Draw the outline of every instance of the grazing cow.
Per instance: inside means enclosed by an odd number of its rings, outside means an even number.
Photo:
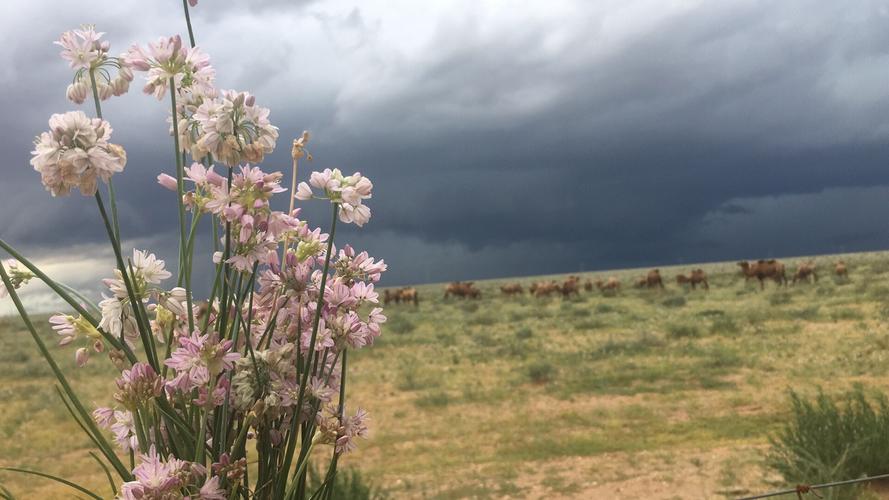
[[[502,294],[508,296],[518,295],[522,295],[524,292],[522,285],[519,283],[511,283],[513,284],[501,285],[500,288]]]
[[[400,300],[406,303],[413,302],[414,306],[418,306],[418,293],[415,287],[407,287],[399,290],[398,293]]]
[[[649,288],[659,287],[660,289],[664,289],[663,281],[658,269],[654,269],[649,271],[646,277],[646,286]]]
[[[572,295],[579,296],[579,282],[580,278],[576,276],[571,276],[557,289],[562,293],[563,298],[567,298]]]
[[[780,285],[787,285],[787,281],[784,264],[772,259],[768,260],[759,260],[752,264],[746,261],[737,262],[746,280],[753,278],[758,279],[762,290],[764,288],[764,283],[765,279],[770,278],[774,280]]]
[[[648,285],[648,280],[647,276],[644,276],[637,278],[635,282],[634,283],[634,287],[637,288],[644,288]]]
[[[595,283],[596,286],[603,294],[608,293],[614,293],[620,290],[621,285],[619,280],[615,277],[609,277],[606,281],[598,280]]]
[[[835,267],[835,275],[839,278],[844,278],[848,279],[848,270],[846,264],[841,260],[836,262]]]
[[[584,289],[587,293],[592,291],[594,286],[593,282],[589,279],[587,279],[584,283]]]
[[[795,284],[799,281],[804,281],[809,284],[809,277],[811,276],[815,283],[818,280],[816,271],[816,267],[813,261],[802,263],[798,267],[791,283]]]

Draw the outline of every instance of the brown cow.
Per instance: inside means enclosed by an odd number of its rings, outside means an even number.
[[[401,299],[400,294],[400,290],[392,290],[386,289],[384,292],[384,304],[387,305],[394,301],[394,302],[398,303]]]
[[[592,291],[594,286],[593,282],[589,279],[587,279],[584,283],[583,287],[585,291],[590,292]]]
[[[799,264],[799,265],[791,283],[795,284],[799,281],[804,281],[809,284],[809,277],[811,276],[815,283],[818,280],[816,271],[816,267],[813,261],[803,263]]]
[[[658,269],[654,269],[649,271],[646,277],[646,286],[649,288],[660,287],[660,289],[664,289],[664,284]]]
[[[647,286],[648,282],[647,276],[644,276],[637,278],[635,282],[634,283],[634,287],[637,288],[644,288]]]
[[[844,278],[848,279],[848,271],[845,261],[841,260],[836,262],[835,267],[835,274],[837,277]]]
[[[524,292],[522,285],[519,283],[511,283],[513,284],[501,285],[500,288],[502,294],[508,296],[518,295],[522,295]]]
[[[746,261],[737,262],[742,272],[747,280],[754,278],[758,279],[762,290],[764,288],[764,280],[770,278],[774,280],[780,285],[787,285],[787,281],[784,264],[772,259],[770,260],[759,260],[752,264]]]
[[[595,283],[596,287],[603,293],[613,293],[619,291],[621,285],[619,280],[615,277],[609,277],[606,281],[598,280]]]

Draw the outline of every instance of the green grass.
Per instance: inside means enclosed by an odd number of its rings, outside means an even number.
[[[832,280],[826,269],[834,257],[817,258],[823,276],[818,283],[778,289],[771,281],[762,292],[756,282],[744,283],[733,262],[661,269],[667,290],[638,290],[629,285],[644,269],[583,274],[583,280],[619,276],[625,287],[612,297],[588,291],[573,299],[500,296],[499,284],[518,281],[526,288],[534,281],[565,278],[561,276],[478,282],[483,300],[442,299],[442,285],[419,285],[420,304],[387,306],[388,321],[375,346],[352,355],[348,404],[368,408],[372,417],[372,437],[342,461],[375,487],[376,494],[399,498],[480,498],[517,497],[640,498],[648,492],[632,489],[647,475],[661,476],[676,498],[700,498],[772,490],[776,485],[763,458],[770,437],[792,418],[787,388],[811,399],[821,389],[828,395],[841,394],[857,384],[873,388],[886,387],[889,375],[889,253],[843,255],[850,269],[850,280]],[[86,455],[90,444],[55,401],[52,378],[17,318],[0,319],[0,397],[5,411],[0,416],[0,465],[32,467],[57,473],[87,485],[103,487],[102,473]],[[51,348],[86,403],[111,404],[113,369],[103,356],[96,356],[84,370],[74,370],[72,349]],[[64,497],[65,492],[41,481],[0,473],[0,481],[21,498]],[[693,267],[703,267],[710,277],[711,291],[680,289],[672,277]],[[49,344],[57,341],[42,317],[38,322]],[[708,478],[690,486],[689,477]],[[784,259],[791,270],[796,259]]]

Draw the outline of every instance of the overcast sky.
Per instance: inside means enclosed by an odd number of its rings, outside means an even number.
[[[392,284],[886,248],[889,244],[889,7],[878,1],[503,1],[202,1],[191,11],[197,42],[211,57],[219,87],[252,91],[280,130],[279,148],[264,164],[265,170],[289,169],[289,141],[305,129],[312,131],[313,168],[337,167],[366,174],[374,181],[373,220],[361,231],[344,231],[341,235],[391,264],[385,283]],[[121,53],[131,44],[186,31],[178,0],[11,1],[0,31],[0,97],[6,117],[0,124],[0,147],[4,153],[0,191],[0,237],[55,266],[62,277],[76,283],[97,282],[114,264],[102,247],[103,230],[93,200],[81,196],[51,199],[28,164],[31,143],[53,113],[76,109],[63,95],[72,74],[52,43],[62,31],[92,22],[112,42],[112,53]],[[126,96],[106,102],[103,112],[114,128],[113,140],[128,149],[127,171],[115,177],[127,244],[151,248],[170,260],[175,256],[175,202],[154,180],[159,171],[173,172],[173,152],[165,121],[169,104],[141,94],[137,83]],[[328,225],[325,205],[308,210],[315,224]]]

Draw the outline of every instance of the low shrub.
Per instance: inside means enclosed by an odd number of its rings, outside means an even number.
[[[527,374],[530,381],[534,383],[545,383],[551,380],[555,371],[554,367],[550,363],[543,361],[537,361],[527,366]]]
[[[672,324],[668,324],[666,328],[668,336],[673,339],[682,338],[691,338],[700,336],[700,329],[695,325],[683,323],[674,323]]]
[[[515,331],[515,337],[520,340],[525,340],[529,339],[533,336],[533,332],[530,327],[525,326],[525,327],[520,328]]]
[[[331,498],[333,500],[384,500],[389,498],[388,494],[373,486],[357,468],[340,468],[335,475]],[[312,492],[318,490],[326,479],[315,463],[309,461],[306,491]]]
[[[790,484],[803,483],[809,484],[844,480],[885,473],[889,468],[889,456],[886,452],[889,447],[889,403],[884,395],[869,399],[859,387],[835,400],[820,392],[811,402],[791,391],[791,418],[778,433],[770,438],[771,448],[766,462],[769,467],[782,475]],[[826,498],[859,498],[858,490],[848,487],[844,489],[831,488],[823,491]]]
[[[769,303],[774,306],[788,304],[792,302],[792,295],[785,291],[777,291],[769,296]]]
[[[675,296],[665,299],[660,303],[665,307],[676,308],[685,306],[687,302],[686,298],[682,296]]]
[[[412,321],[404,316],[399,314],[390,316],[387,320],[386,326],[388,331],[397,334],[405,334],[410,333],[415,330],[416,326]]]

